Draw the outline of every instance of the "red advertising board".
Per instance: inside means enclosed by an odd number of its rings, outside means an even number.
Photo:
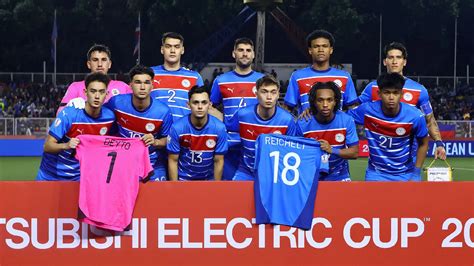
[[[317,196],[312,230],[304,231],[284,226],[260,225],[251,224],[254,216],[253,182],[171,182],[142,184],[134,215],[133,229],[125,235],[112,235],[80,223],[75,219],[77,214],[78,182],[0,182],[0,265],[98,265],[102,264],[135,265],[261,265],[315,265],[319,264],[374,265],[474,265],[474,182],[430,183],[407,183],[321,182]]]

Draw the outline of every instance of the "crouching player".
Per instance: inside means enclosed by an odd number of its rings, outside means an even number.
[[[109,135],[115,119],[114,113],[109,109],[102,106],[107,94],[107,87],[110,81],[108,76],[100,72],[96,72],[88,75],[85,80],[85,89],[86,101],[84,109],[77,109],[73,107],[67,107],[59,112],[56,119],[50,127],[49,132],[44,145],[44,151],[41,163],[36,179],[40,181],[78,181],[80,177],[79,161],[74,157],[75,149],[79,143],[78,135],[86,134],[97,135]]]
[[[379,88],[379,96],[381,100],[363,104],[356,108],[348,111],[348,114],[352,116],[357,124],[365,125],[364,126],[369,146],[369,159],[365,177],[366,181],[421,181],[421,168],[426,157],[428,146],[428,133],[424,115],[416,108],[400,101],[405,80],[400,74],[394,73],[387,74],[382,74],[377,80],[377,84]],[[412,149],[415,140],[419,145],[414,155]],[[416,154],[416,161],[412,160]]]
[[[189,101],[188,103],[191,113],[177,120],[172,126],[169,134],[167,147],[168,151],[168,170],[170,180],[221,180],[223,171],[224,159],[224,155],[228,149],[226,127],[220,120],[215,117],[208,114],[209,109],[211,105],[210,100],[210,93],[207,87],[201,86],[193,86],[188,94]]]
[[[341,92],[338,86],[334,82],[330,81],[328,82],[319,82],[313,85],[309,94],[309,102],[312,115],[309,120],[302,119],[298,121],[298,134],[307,138],[312,138],[318,140],[322,150],[330,154],[329,163],[329,175],[321,176],[320,181],[351,181],[349,170],[348,159],[356,159],[358,155],[358,138],[354,121],[350,116],[339,110],[341,101]]]

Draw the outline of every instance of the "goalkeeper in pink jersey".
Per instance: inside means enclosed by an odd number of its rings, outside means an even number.
[[[95,44],[87,51],[87,66],[91,73],[100,73],[107,74],[112,65],[110,49],[106,46],[101,44]],[[86,97],[84,92],[85,86],[85,81],[78,81],[70,84],[63,98],[57,111],[58,114],[67,105],[74,105],[75,107],[84,108]],[[124,82],[116,80],[111,80],[107,87],[107,95],[105,101],[106,103],[113,95],[132,93],[130,87]]]

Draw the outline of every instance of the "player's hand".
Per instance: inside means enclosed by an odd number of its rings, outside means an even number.
[[[435,155],[434,159],[436,160],[437,159],[446,160],[446,151],[444,147],[442,146],[438,146],[435,151]]]
[[[320,146],[321,150],[322,150],[328,153],[328,154],[332,154],[332,147],[329,143],[328,141],[324,140],[320,139],[322,140],[318,140],[318,141],[320,144]]]
[[[71,138],[67,144],[68,149],[75,149],[78,145],[80,142],[81,141],[77,138]]]
[[[311,116],[312,116],[310,108],[308,108],[302,112],[298,117],[298,120],[302,120],[304,119],[306,121],[310,120]]]
[[[141,139],[144,143],[147,146],[154,145],[155,141],[155,139],[153,135],[149,133],[150,134],[146,134],[141,137]]]
[[[67,104],[67,106],[71,106],[77,109],[84,109],[85,107],[85,100],[83,98],[79,97],[78,98],[74,98],[70,100]]]

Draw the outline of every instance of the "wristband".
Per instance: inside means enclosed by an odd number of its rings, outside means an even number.
[[[332,148],[332,154],[337,155],[339,156],[340,154],[340,149],[338,148]]]
[[[441,147],[439,146],[444,147],[445,147],[444,143],[442,142],[444,141],[438,140],[436,142],[435,140],[436,147]]]

